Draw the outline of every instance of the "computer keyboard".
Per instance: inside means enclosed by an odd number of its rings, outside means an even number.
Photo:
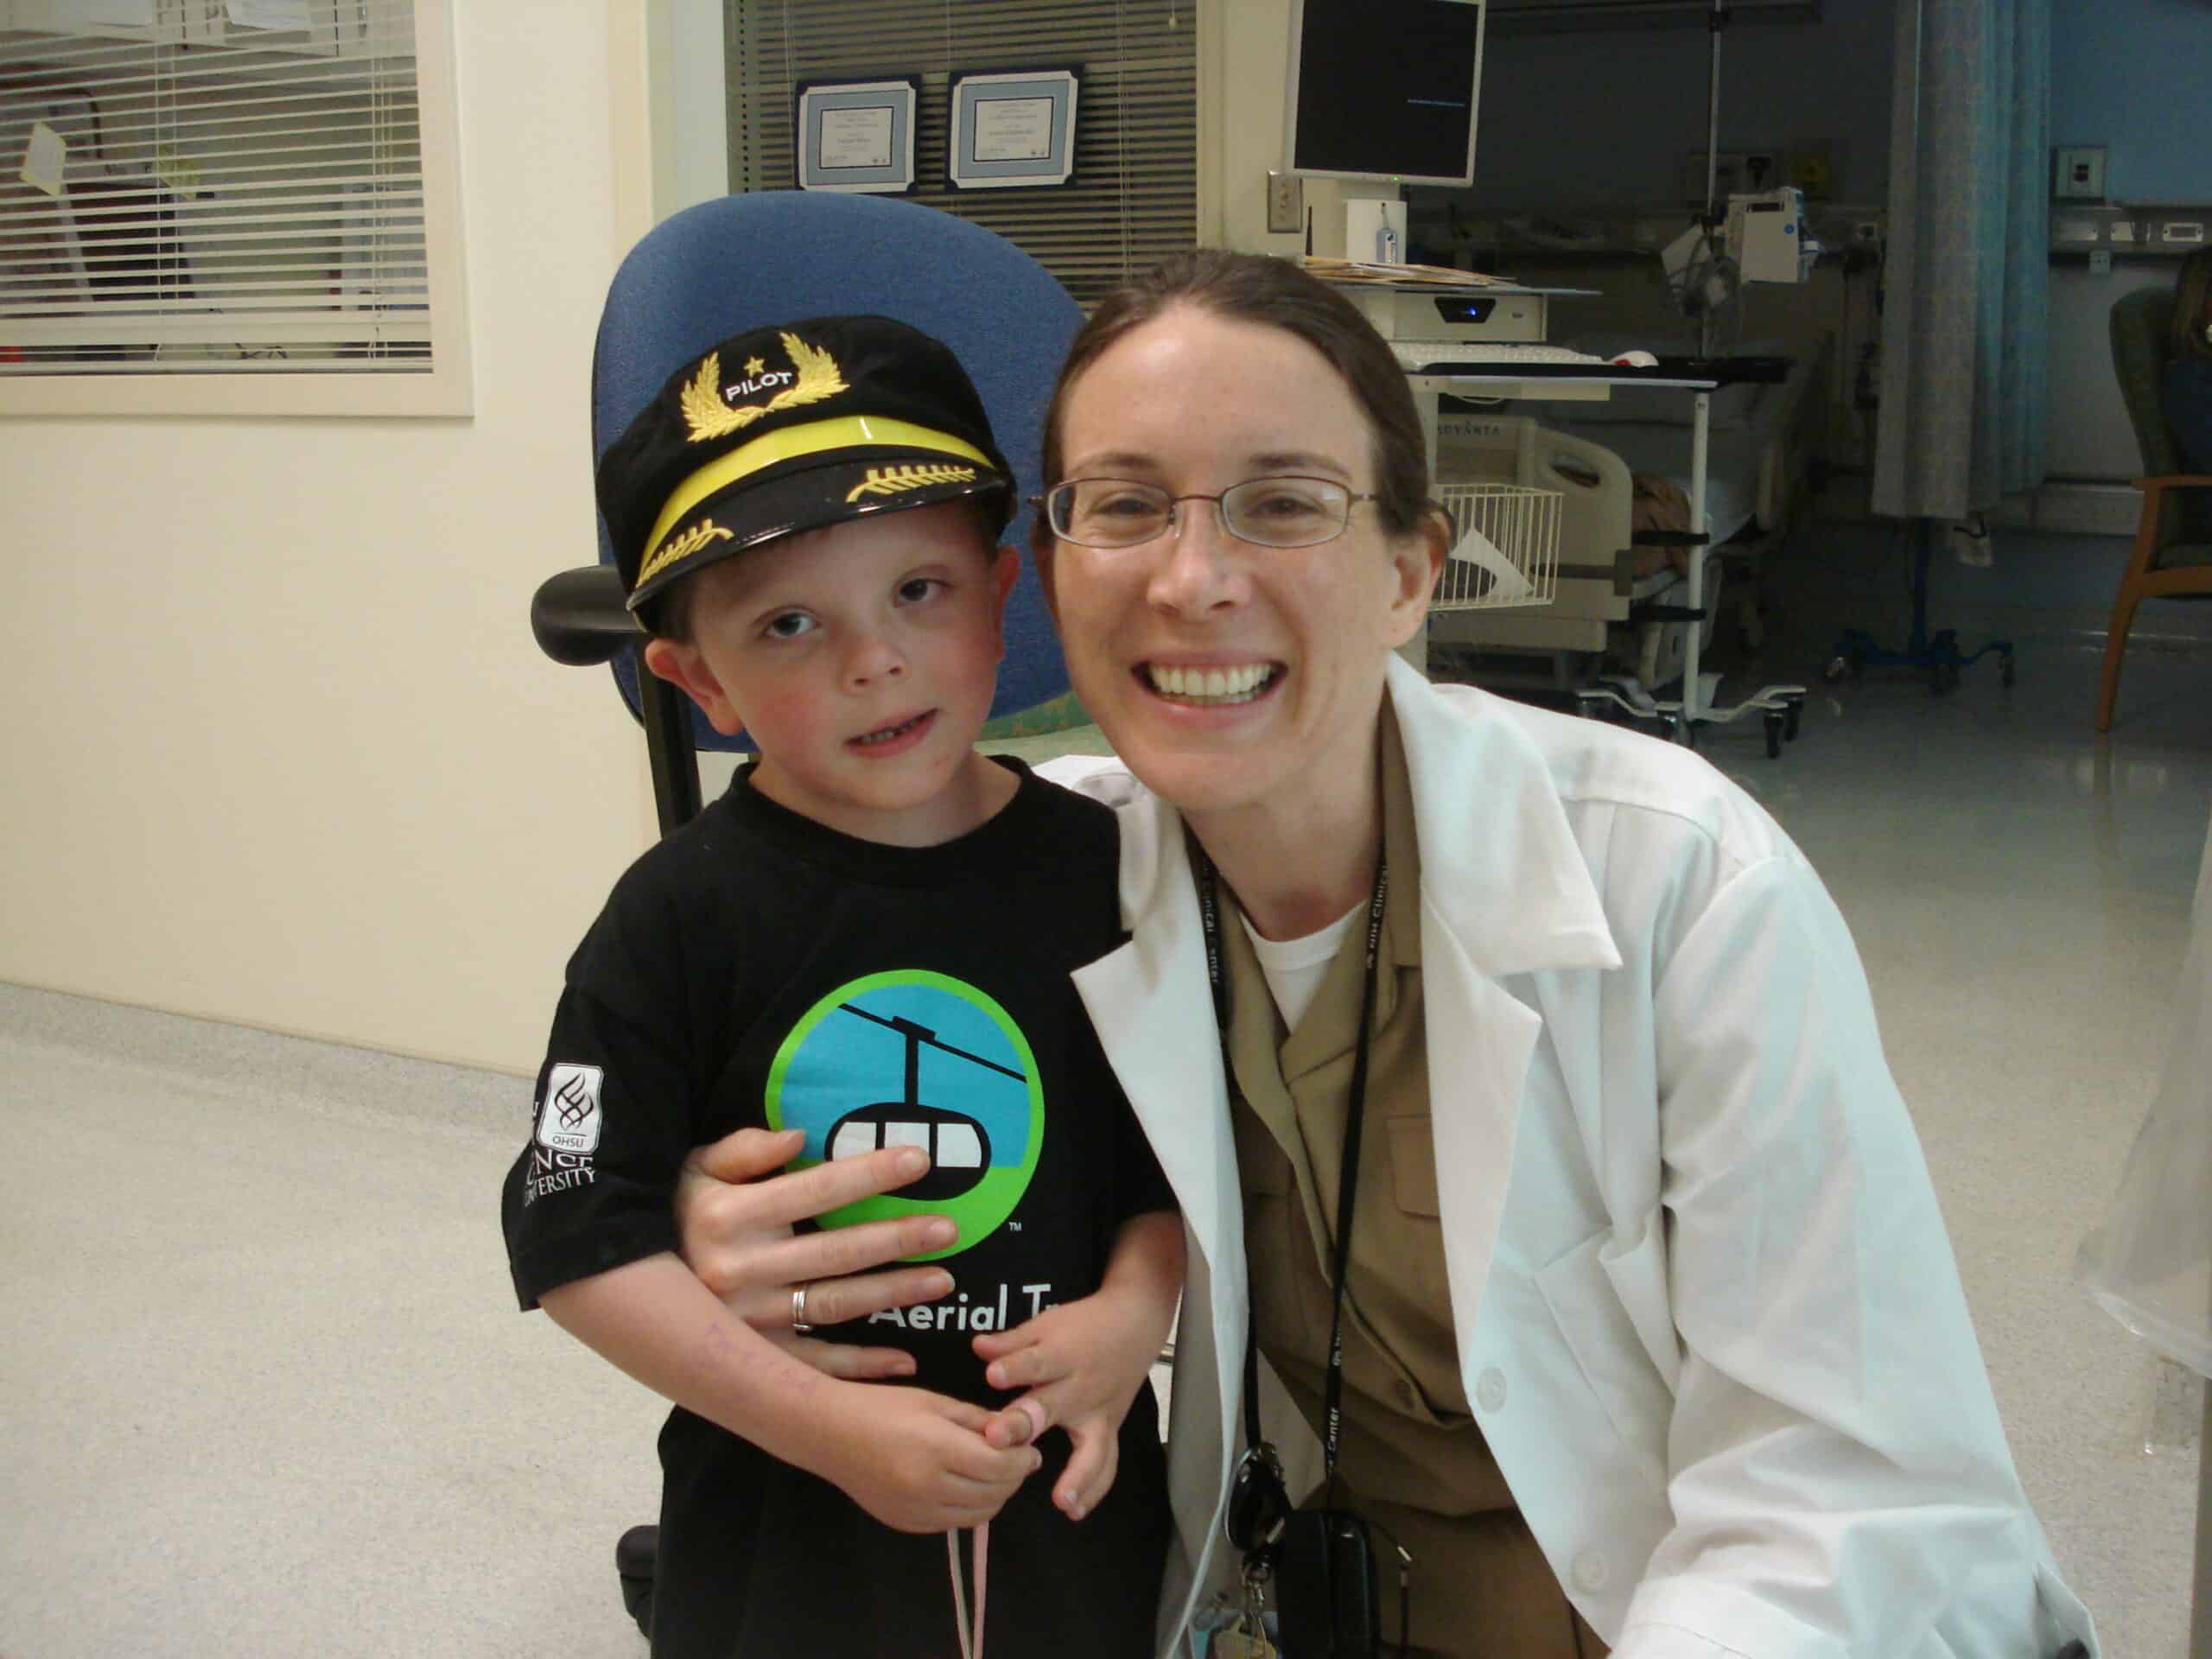
[[[1463,340],[1398,340],[1389,342],[1404,370],[1414,373],[1436,364],[1477,365],[1476,372],[1522,365],[1608,365],[1610,359],[1557,346]]]

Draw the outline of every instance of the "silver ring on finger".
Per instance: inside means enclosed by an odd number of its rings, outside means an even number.
[[[795,1334],[809,1334],[815,1328],[808,1319],[806,1305],[810,1285],[803,1283],[794,1287],[791,1294],[791,1328]]]

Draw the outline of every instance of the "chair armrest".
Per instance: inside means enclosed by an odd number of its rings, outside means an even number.
[[[2167,489],[2212,488],[2212,475],[2190,474],[2170,474],[2132,480],[2133,486],[2152,497]]]
[[[644,632],[626,608],[619,570],[605,564],[563,571],[546,580],[534,594],[531,609],[531,629],[541,649],[555,661],[572,667],[609,663],[622,649],[644,639]]]

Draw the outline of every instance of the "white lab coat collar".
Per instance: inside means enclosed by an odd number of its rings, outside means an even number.
[[[1493,979],[1548,969],[1619,966],[1621,961],[1584,857],[1573,837],[1543,753],[1518,722],[1498,717],[1490,694],[1459,688],[1442,693],[1395,654],[1389,662],[1388,683],[1411,779],[1425,914],[1441,923],[1480,975]]]

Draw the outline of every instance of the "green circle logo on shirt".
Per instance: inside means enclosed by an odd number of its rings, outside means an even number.
[[[994,998],[961,980],[925,969],[877,973],[849,982],[820,999],[794,1026],[777,1052],[767,1078],[765,1107],[770,1128],[803,1128],[807,1140],[794,1168],[890,1147],[917,1146],[931,1154],[932,1169],[910,1185],[823,1213],[819,1223],[829,1227],[922,1213],[946,1214],[959,1229],[955,1245],[914,1260],[954,1255],[989,1236],[1007,1220],[1027,1191],[1038,1163],[1044,1130],[1043,1092],[1033,1052],[1020,1027]]]

